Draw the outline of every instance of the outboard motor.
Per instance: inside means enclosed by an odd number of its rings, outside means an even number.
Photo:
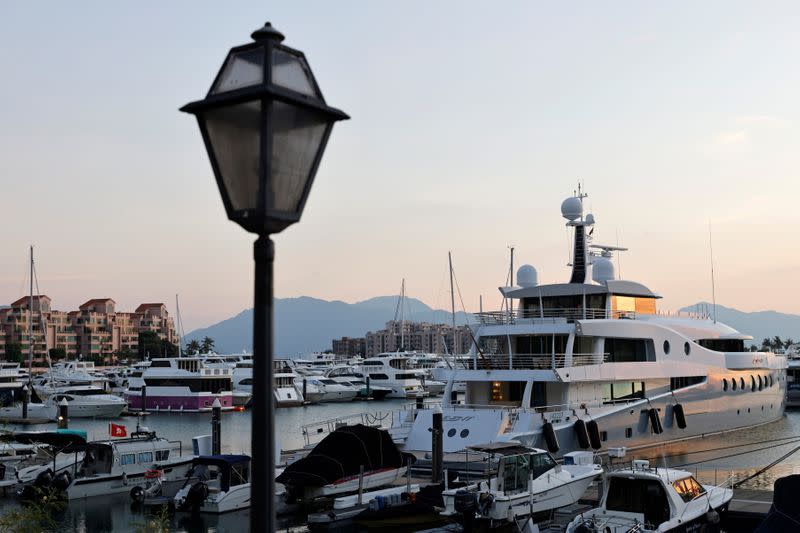
[[[190,488],[181,507],[185,510],[197,510],[202,506],[208,495],[208,487],[206,483],[202,482],[197,482]]]
[[[476,494],[465,490],[460,490],[456,492],[454,499],[454,510],[461,515],[461,519],[464,530],[465,533],[468,533],[472,531],[476,513],[478,506]]]

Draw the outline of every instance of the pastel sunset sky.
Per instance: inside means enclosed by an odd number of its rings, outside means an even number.
[[[178,292],[186,331],[230,317],[252,304],[252,236],[227,221],[195,121],[177,108],[204,95],[230,47],[247,42],[251,32],[269,20],[286,35],[286,44],[304,50],[327,101],[353,117],[335,127],[301,223],[276,236],[275,295],[281,297],[305,295],[351,302],[397,292],[404,277],[408,294],[436,307],[449,308],[447,251],[453,251],[455,272],[468,310],[476,310],[480,294],[487,309],[500,308],[498,288],[506,279],[509,246],[516,246],[518,262],[534,264],[544,284],[568,280],[568,234],[558,207],[581,180],[590,194],[586,204],[597,218],[596,242],[630,247],[620,258],[622,278],[638,280],[664,296],[662,310],[710,299],[709,222],[713,235],[717,302],[748,311],[769,309],[800,314],[798,215],[800,146],[800,4],[793,2],[573,2],[267,2],[148,2],[21,2],[4,4],[0,25],[2,38],[0,100],[0,304],[25,295],[28,245],[35,245],[40,289],[65,311],[92,297],[113,297],[122,311],[146,301],[165,301],[172,312]]]

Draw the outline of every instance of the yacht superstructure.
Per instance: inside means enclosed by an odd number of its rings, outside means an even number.
[[[560,211],[575,234],[570,282],[540,285],[536,270],[527,264],[519,269],[516,286],[500,288],[501,295],[511,303],[503,311],[478,313],[471,328],[475,341],[470,357],[461,359],[454,369],[434,369],[434,378],[448,383],[444,398],[444,451],[457,451],[484,442],[515,440],[559,454],[592,447],[597,450],[620,446],[634,448],[760,425],[780,418],[784,410],[786,384],[786,359],[769,352],[748,352],[743,344],[752,338],[708,317],[658,314],[657,303],[660,296],[639,282],[616,279],[612,256],[624,248],[592,244],[595,216],[583,212],[584,193],[565,199]],[[400,421],[397,429],[411,425],[404,442],[407,450],[430,450],[431,413],[422,409],[413,421]],[[464,406],[450,403],[453,382],[466,382]]]

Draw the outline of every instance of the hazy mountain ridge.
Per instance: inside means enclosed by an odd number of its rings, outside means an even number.
[[[338,300],[330,301],[304,296],[304,297],[275,299],[274,345],[276,354],[282,356],[292,356],[331,348],[331,339],[345,337],[363,337],[367,332],[383,329],[386,323],[395,317],[398,296],[381,296],[350,304]],[[247,309],[233,317],[207,327],[195,330],[187,334],[187,341],[208,336],[214,339],[216,350],[221,353],[232,353],[252,349],[252,309]],[[451,313],[444,310],[435,310],[415,298],[405,298],[405,320],[418,322],[451,323]],[[456,322],[460,325],[467,322],[465,313],[461,312],[456,314]]]
[[[331,340],[345,336],[360,337],[371,331],[382,330],[386,322],[394,318],[397,307],[397,296],[381,296],[350,304],[339,300],[329,301],[311,297],[275,299],[275,318],[274,339],[275,353],[280,356],[293,356],[331,348]],[[800,316],[772,311],[745,312],[717,304],[717,320],[753,337],[753,343],[760,345],[762,338],[777,336],[800,340]],[[191,332],[187,335],[187,340],[198,339],[208,336],[215,340],[217,352],[228,353],[252,350],[252,309],[248,309],[226,320]],[[405,309],[405,319],[409,321],[443,323],[451,323],[450,311],[435,310],[417,299],[406,298]],[[712,305],[705,301],[694,305],[685,307],[681,311],[697,312],[712,311]],[[467,314],[459,311],[455,320],[459,325],[467,323]]]
[[[771,310],[751,312],[746,312],[716,304],[716,320],[732,327],[740,332],[754,337],[752,343],[759,345],[764,338],[772,338],[779,335],[783,340],[791,338],[796,342],[800,341],[800,315],[784,313]],[[713,304],[706,302],[700,302],[694,305],[681,308],[679,311],[708,313],[713,316],[714,310]]]

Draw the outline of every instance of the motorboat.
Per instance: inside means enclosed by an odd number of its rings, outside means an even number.
[[[157,470],[164,472],[164,482],[171,482],[185,479],[191,466],[192,457],[175,453],[179,443],[169,441],[144,428],[137,428],[130,437],[93,441],[86,444],[83,458],[74,462],[74,474],[65,491],[69,500],[128,493],[136,486],[145,487],[147,483],[146,472]]]
[[[795,408],[800,407],[800,356],[798,356],[793,354],[787,358],[787,373],[786,408]]]
[[[149,365],[142,372],[141,377],[135,377],[133,373],[129,379],[129,386],[123,397],[128,403],[130,408],[136,410],[143,409],[156,411],[183,412],[206,412],[211,410],[213,402],[218,399],[223,410],[233,410],[232,383],[232,370],[225,365],[207,366],[203,357],[183,357],[179,358],[155,358],[150,360]],[[146,386],[143,395],[141,389]]]
[[[341,383],[329,378],[320,377],[302,378],[298,377],[294,379],[294,384],[303,390],[303,397],[311,403],[345,402],[353,400],[358,395],[358,389],[353,385]]]
[[[28,381],[27,374],[20,369],[19,363],[5,362],[0,362],[0,406],[8,406],[22,399],[23,388]]]
[[[718,530],[720,515],[726,512],[733,495],[733,489],[700,484],[689,472],[675,469],[651,467],[647,460],[633,460],[630,466],[607,473],[603,495],[599,507],[576,517],[567,527],[566,531],[572,533],[614,533]]]
[[[390,434],[378,428],[359,424],[340,427],[326,436],[305,456],[290,464],[277,476],[276,481],[284,485],[289,503],[296,500],[309,501],[319,497],[327,497],[354,492],[360,489],[367,490],[389,485],[405,474],[408,466],[414,462],[414,456],[400,451],[394,443]]]
[[[547,450],[528,448],[514,442],[498,442],[479,446],[471,446],[470,450],[487,456],[487,465],[496,464],[496,474],[489,475],[487,479],[465,487],[449,489],[442,492],[445,509],[442,514],[446,516],[460,515],[466,511],[470,515],[463,518],[471,522],[476,519],[492,525],[514,521],[575,503],[580,499],[592,483],[604,473],[602,467],[594,462],[592,452],[573,452],[565,457],[564,464],[559,464]]]
[[[416,372],[411,358],[398,353],[378,356],[365,359],[358,368],[359,373],[370,378],[371,385],[386,387],[392,390],[386,397],[393,398],[414,398],[427,395],[419,376]]]
[[[103,376],[99,375],[93,361],[73,360],[59,362],[53,365],[45,372],[35,377],[32,381],[35,392],[43,401],[47,399],[59,389],[65,386],[95,386],[107,391],[109,381]]]
[[[196,457],[192,461],[192,467],[183,486],[178,490],[173,499],[176,509],[183,511],[195,511],[218,514],[251,507],[250,474],[250,457],[246,455],[212,455]]]
[[[669,313],[657,308],[661,295],[639,282],[618,278],[613,258],[626,249],[599,243],[600,231],[593,214],[584,212],[585,193],[579,191],[561,204],[561,213],[572,236],[571,271],[565,283],[539,284],[535,266],[523,265],[517,270],[513,285],[499,288],[506,305],[503,310],[477,312],[470,327],[474,341],[471,353],[451,368],[433,368],[434,379],[448,383],[443,399],[445,452],[456,452],[475,444],[511,440],[550,451],[557,457],[573,451],[617,448],[640,449],[711,434],[751,428],[782,419],[787,385],[787,358],[768,352],[751,352],[744,344],[753,338],[703,313]],[[393,430],[407,451],[431,451],[431,410],[409,411],[392,418]],[[457,405],[451,393],[458,381],[466,382],[465,397]],[[377,365],[366,370],[367,360],[362,368],[371,375],[381,371]]]
[[[127,406],[126,400],[109,393],[98,387],[91,385],[77,385],[54,388],[51,394],[44,404],[56,407],[65,400],[68,406],[68,414],[70,418],[118,418]]]
[[[368,383],[366,378],[352,366],[348,365],[338,365],[331,368],[325,372],[324,377],[346,385],[354,386],[357,390],[357,398],[362,399],[368,399],[381,400],[391,393],[390,388]]]

